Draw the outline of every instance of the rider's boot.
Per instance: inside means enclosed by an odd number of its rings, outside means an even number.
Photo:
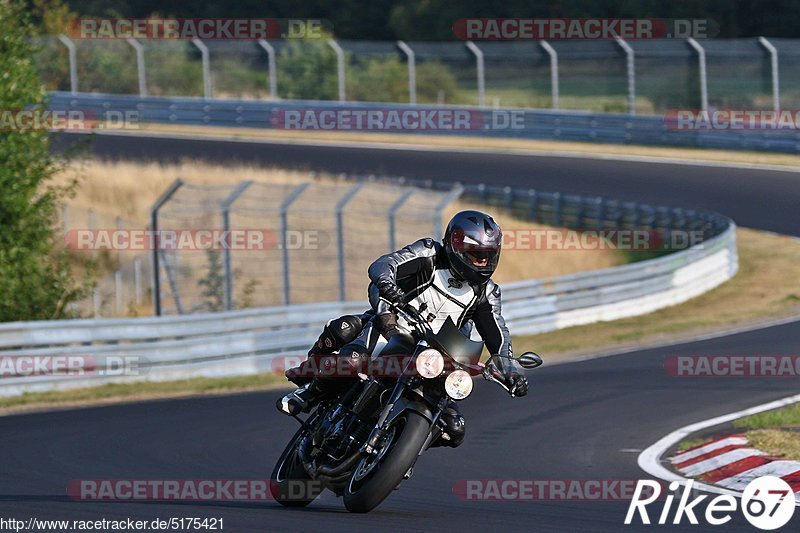
[[[332,383],[326,383],[327,379],[319,378],[319,370],[325,360],[325,356],[332,356],[338,350],[356,338],[362,329],[364,316],[345,315],[327,323],[318,339],[308,353],[308,359],[298,366],[285,371],[286,378],[300,388],[279,399],[276,405],[278,410],[288,415],[294,416],[303,412],[308,412],[322,400],[334,387]]]

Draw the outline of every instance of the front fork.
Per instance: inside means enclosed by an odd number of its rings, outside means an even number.
[[[414,378],[404,373],[398,380],[368,439],[359,451],[364,455],[373,455],[377,454],[376,448],[394,420],[407,410],[413,410],[425,417],[430,423],[432,428],[436,428],[439,420],[448,402],[446,394],[439,398],[434,409],[429,406],[427,399],[412,400],[405,397],[404,393],[412,387]],[[433,441],[435,431],[431,431],[420,453]]]

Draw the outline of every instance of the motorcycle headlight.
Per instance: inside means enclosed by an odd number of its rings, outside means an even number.
[[[461,400],[469,396],[473,388],[473,381],[469,373],[463,370],[455,370],[446,377],[445,384],[445,390],[448,395],[455,400]]]
[[[444,360],[442,354],[434,349],[430,348],[424,350],[417,355],[416,362],[416,369],[420,376],[430,379],[439,376],[444,369]]]

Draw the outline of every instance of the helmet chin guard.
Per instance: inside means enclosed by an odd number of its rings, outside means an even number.
[[[502,243],[502,232],[498,224],[487,214],[474,210],[468,210],[457,213],[448,224],[444,239],[444,246],[450,265],[450,270],[456,277],[473,284],[484,283],[490,279],[498,265]]]

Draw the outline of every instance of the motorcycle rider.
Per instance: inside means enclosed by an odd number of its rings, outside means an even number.
[[[501,229],[491,216],[476,210],[458,212],[448,224],[442,244],[431,238],[423,238],[401,249],[378,258],[368,269],[370,279],[369,296],[372,309],[359,316],[347,315],[329,322],[308,355],[331,354],[338,349],[339,362],[346,357],[353,369],[359,368],[371,355],[380,334],[388,340],[395,335],[407,334],[390,306],[409,302],[418,307],[423,303],[427,304],[426,312],[432,329],[436,332],[449,316],[462,331],[474,325],[491,355],[485,366],[486,372],[491,378],[503,384],[514,398],[527,395],[528,384],[520,365],[514,360],[509,332],[501,313],[501,288],[490,279],[499,262],[502,239]],[[308,374],[310,366],[307,362],[294,369],[287,370],[286,375],[292,382],[303,386],[278,401],[278,409],[288,414],[307,412],[335,387],[333,379],[318,376],[311,380]],[[464,422],[453,401],[442,416],[446,429],[441,445],[458,446],[464,438]]]

